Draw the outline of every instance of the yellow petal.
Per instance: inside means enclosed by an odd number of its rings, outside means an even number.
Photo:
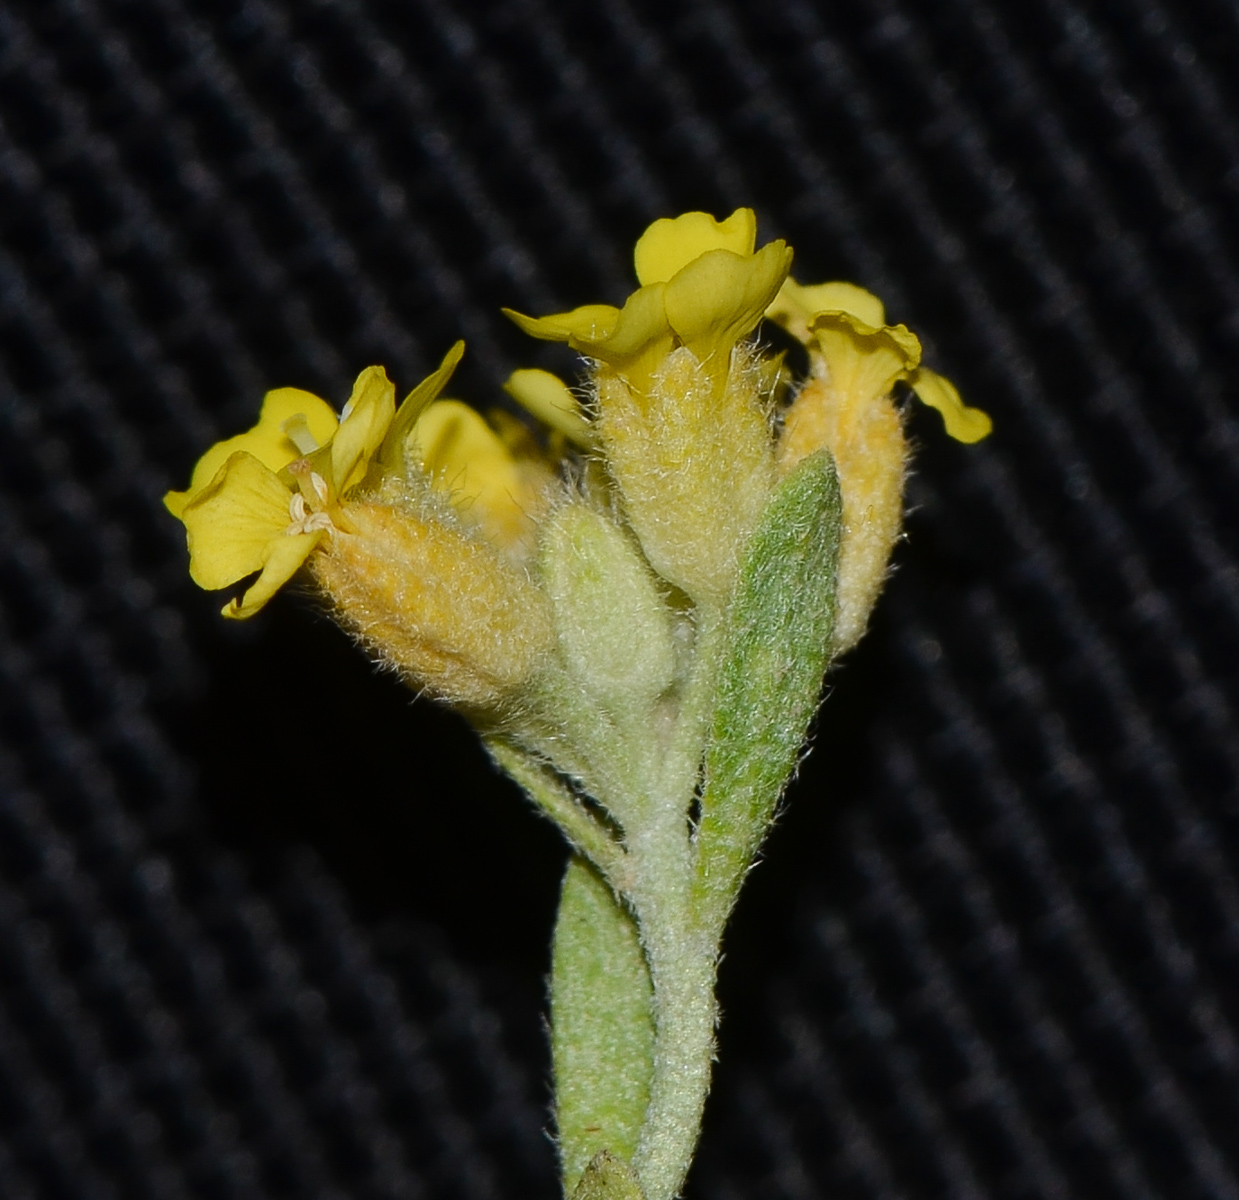
[[[394,470],[402,470],[404,450],[408,438],[417,421],[424,411],[438,396],[452,376],[464,353],[465,345],[464,341],[457,341],[449,350],[436,370],[413,389],[398,408],[389,429],[380,454],[384,466]]]
[[[610,335],[619,317],[620,310],[613,306],[596,304],[583,306],[568,312],[537,318],[530,317],[506,308],[501,311],[528,335],[544,340],[566,342],[576,338],[592,341],[602,340]]]
[[[651,341],[670,336],[663,303],[665,285],[658,284],[638,289],[629,296],[613,324],[604,336],[593,337],[577,334],[572,335],[570,344],[584,354],[612,363],[628,361],[640,356],[644,349]]]
[[[919,340],[902,325],[875,328],[846,313],[819,313],[808,326],[815,339],[815,352],[825,359],[833,389],[858,404],[887,395],[897,380],[909,377],[919,365],[921,350]]]
[[[394,387],[382,367],[375,366],[364,369],[356,381],[339,427],[330,447],[331,481],[339,496],[360,483],[372,458],[385,438],[395,413]]]
[[[670,281],[678,272],[701,255],[713,250],[724,249],[741,256],[750,256],[754,250],[756,235],[756,217],[752,209],[740,208],[721,223],[705,212],[690,212],[675,218],[663,218],[651,224],[636,245],[634,256],[636,272],[639,282],[644,285]]]
[[[427,408],[415,426],[414,435],[423,470],[434,479],[436,485],[457,495],[475,496],[487,487],[493,478],[505,476],[508,467],[514,467],[514,460],[500,438],[474,409],[458,400],[438,400]]]
[[[325,531],[317,530],[307,533],[281,536],[269,542],[260,576],[240,598],[232,601],[221,610],[223,616],[234,619],[245,619],[256,614],[299,569],[324,535]]]
[[[811,337],[807,327],[815,315],[825,312],[843,312],[852,315],[864,324],[876,327],[885,326],[885,310],[881,300],[866,290],[854,284],[838,281],[812,285],[802,285],[789,276],[765,314],[802,341],[807,342]]]
[[[162,502],[167,510],[178,519],[182,518],[185,507],[196,492],[192,488],[182,491],[169,490],[162,496]]]
[[[674,346],[673,333],[668,323],[664,303],[665,284],[659,283],[640,288],[629,296],[610,335],[606,339],[590,340],[573,336],[570,345],[582,354],[601,360],[627,379],[631,386],[639,392],[648,392],[652,374]]]
[[[269,443],[256,441],[249,445],[242,447],[273,470],[278,470],[293,459],[285,457],[291,448],[294,452],[292,457],[297,457],[296,448],[284,435],[284,425],[293,417],[302,416],[310,433],[321,447],[334,435],[338,424],[337,415],[329,404],[317,396],[301,389],[288,387],[271,390],[265,396],[258,424],[250,436],[261,434],[270,439]],[[263,457],[268,443],[270,447],[270,457]]]
[[[755,327],[785,280],[793,254],[783,241],[774,241],[747,258],[725,249],[708,250],[685,267],[666,285],[665,310],[671,328],[702,363],[718,357],[725,371],[732,347]]]
[[[338,425],[335,413],[327,403],[311,393],[295,388],[279,388],[266,393],[258,422],[251,430],[213,445],[199,460],[194,469],[189,488],[182,492],[171,491],[164,496],[165,506],[179,519],[189,501],[212,481],[226,461],[237,452],[246,452],[273,471],[277,471],[301,456],[301,452],[287,434],[285,424],[299,417],[320,447],[331,439]]]
[[[269,542],[283,535],[290,522],[289,505],[291,493],[273,471],[247,452],[237,452],[230,457],[213,480],[184,507],[182,518],[187,530],[191,578],[207,591],[227,587],[265,566]]]
[[[504,385],[504,390],[533,415],[577,445],[584,447],[591,447],[596,440],[589,424],[582,415],[576,398],[566,384],[552,373],[537,369],[525,369],[514,371]]]
[[[428,407],[414,428],[413,437],[424,470],[436,488],[448,493],[452,504],[504,542],[528,531],[526,512],[529,502],[524,474],[503,441],[474,409],[456,400],[439,400]]]
[[[948,435],[960,442],[970,444],[982,440],[992,431],[992,419],[982,410],[966,406],[963,402],[959,392],[951,382],[935,372],[922,368],[911,382],[919,400],[941,412]]]
[[[535,462],[541,464],[558,461],[562,456],[563,435],[552,429],[552,438],[560,445],[561,453],[547,457],[533,435],[527,423],[504,409],[491,407],[483,414],[487,423],[516,462]]]

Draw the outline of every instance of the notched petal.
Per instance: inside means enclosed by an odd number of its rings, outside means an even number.
[[[898,380],[909,378],[919,365],[921,352],[919,340],[902,325],[873,327],[844,312],[818,314],[810,323],[809,330],[815,340],[817,351],[826,364],[831,384],[842,395],[847,395],[858,403],[887,395]]]
[[[788,277],[765,314],[802,342],[809,342],[812,337],[808,327],[815,316],[828,312],[841,312],[854,316],[860,323],[881,328],[886,322],[884,305],[880,299],[862,287],[844,281],[835,281],[812,285],[800,285],[794,278]]]
[[[269,541],[282,536],[289,523],[289,505],[292,494],[271,469],[245,451],[233,454],[210,483],[184,507],[181,519],[185,524],[190,555],[190,572],[194,582],[208,591],[227,587],[264,567]]]
[[[756,240],[756,216],[751,208],[739,208],[721,223],[705,212],[690,212],[675,218],[663,218],[650,225],[637,243],[634,254],[636,273],[640,284],[645,285],[669,281],[681,270],[703,254],[713,250],[723,249],[744,257],[752,255]]]

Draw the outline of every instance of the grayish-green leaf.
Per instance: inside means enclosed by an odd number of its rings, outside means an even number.
[[[748,548],[728,618],[727,642],[707,743],[694,890],[696,903],[706,928],[722,928],[743,876],[759,847],[802,746],[818,700],[829,653],[834,615],[842,503],[833,459],[823,451],[801,462],[776,491]]]
[[[557,1126],[565,1192],[569,1194],[587,1167],[602,1150],[628,1161],[633,1154],[648,1101],[654,1038],[650,979],[634,921],[596,871],[579,856],[572,857],[565,877],[555,935],[552,974],[552,1047],[556,1084]],[[621,1197],[629,1193],[598,1191],[589,1195]]]

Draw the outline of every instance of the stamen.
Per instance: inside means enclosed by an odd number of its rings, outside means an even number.
[[[318,472],[311,471],[310,476],[310,483],[319,499],[323,504],[327,503],[329,496],[329,490],[325,480]]]
[[[326,511],[311,511],[301,493],[294,493],[290,499],[289,510],[291,521],[285,530],[285,535],[292,536],[317,530],[334,530],[335,528],[330,516]]]
[[[294,445],[302,456],[308,455],[319,449],[319,444],[310,431],[305,415],[298,413],[285,420],[281,427],[285,435]]]

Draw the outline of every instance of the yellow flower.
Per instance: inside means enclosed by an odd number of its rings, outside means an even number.
[[[922,366],[920,341],[903,325],[887,326],[882,301],[856,285],[838,282],[804,286],[789,278],[766,314],[808,346],[811,374],[786,412],[777,450],[779,467],[785,474],[802,458],[825,447],[834,455],[844,502],[833,653],[843,653],[859,640],[885,579],[890,554],[902,528],[907,449],[900,415],[889,397],[897,381],[908,381],[921,399],[941,412],[950,436],[972,443],[987,435],[992,425],[985,412],[965,406],[951,383]]]
[[[565,342],[595,362],[592,380],[596,414],[587,431],[603,452],[630,521],[652,566],[696,601],[720,606],[729,594],[741,548],[759,520],[775,476],[766,400],[772,380],[741,342],[756,328],[787,276],[792,254],[781,240],[756,249],[756,218],[750,209],[739,209],[722,222],[700,211],[654,222],[637,242],[633,259],[639,286],[621,307],[590,305],[540,319],[507,312],[524,331],[542,339]]]
[[[300,389],[282,388],[268,393],[255,428],[215,445],[197,462],[188,490],[166,494],[164,505],[185,524],[190,557],[190,576],[207,591],[230,587],[256,572],[258,580],[223,609],[225,617],[252,617],[293,576],[328,533],[348,524],[340,509],[342,499],[362,484],[380,450],[391,465],[401,455],[403,437],[447,380],[464,346],[457,344],[440,369],[411,394],[396,412],[393,386],[380,366],[365,369],[358,377],[340,420],[324,400]]]
[[[260,575],[239,599],[233,599],[222,611],[227,617],[246,618],[259,611],[299,568],[333,525],[342,493],[360,481],[394,414],[394,389],[381,368],[369,368],[359,376],[343,420],[338,422],[326,403],[314,395],[288,388],[268,394],[255,429],[211,448],[197,466],[188,491],[168,493],[164,504],[185,524],[190,555],[190,575],[199,586],[211,590],[229,587],[255,573]]]
[[[774,241],[755,251],[756,219],[751,209],[740,209],[720,223],[707,213],[693,212],[654,222],[637,243],[634,258],[639,287],[620,309],[606,305],[590,305],[539,319],[504,310],[528,335],[548,340],[566,342],[579,352],[608,366],[637,393],[650,393],[654,373],[676,346],[688,347],[698,362],[707,366],[716,392],[723,390],[733,347],[756,327],[787,276],[793,254],[783,241]]]
[[[838,392],[854,396],[856,404],[885,397],[897,381],[906,380],[922,402],[940,411],[949,436],[964,443],[978,442],[991,432],[992,422],[984,411],[966,406],[956,388],[945,378],[920,365],[920,342],[905,326],[887,326],[882,301],[864,289],[844,281],[805,286],[788,277],[765,314],[810,348],[814,369],[828,371]]]

